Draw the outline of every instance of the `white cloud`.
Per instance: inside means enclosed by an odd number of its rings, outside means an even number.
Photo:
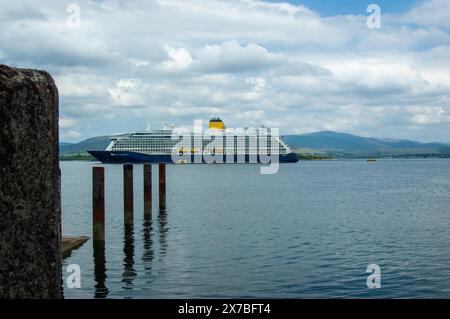
[[[408,23],[413,23],[423,25],[437,26],[446,27],[446,28],[450,27],[450,2],[447,0],[428,0],[419,3],[410,10],[400,17],[402,21]]]
[[[248,71],[260,71],[268,68],[282,65],[287,60],[280,55],[279,55],[268,52],[265,48],[259,45],[252,43],[242,46],[236,41],[232,41],[217,45],[207,45],[199,52],[197,61],[199,69],[207,72],[230,73]]]
[[[252,85],[253,87],[252,89],[255,91],[263,91],[266,85],[266,80],[263,78],[258,78],[250,77],[246,79],[246,82]]]
[[[74,119],[66,117],[60,117],[59,120],[59,127],[62,128],[70,128],[75,126],[76,125],[76,121]]]
[[[128,78],[126,79],[122,79],[116,82],[115,87],[108,89],[110,95],[113,103],[118,106],[127,107],[138,107],[144,105],[144,100],[142,95],[142,91],[141,82],[139,79]]]
[[[174,71],[187,69],[192,62],[192,57],[188,50],[184,48],[175,49],[175,48],[169,46],[165,46],[165,49],[169,58],[170,59],[161,63],[162,68],[169,71]]]
[[[149,65],[150,65],[150,61],[145,60],[137,58],[129,58],[128,60],[130,64],[136,67],[145,67]]]
[[[66,132],[62,132],[60,137],[61,139],[74,140],[78,139],[82,136],[80,132],[75,130],[70,130]]]
[[[101,83],[105,81],[98,76],[91,74],[65,74],[63,75],[55,76],[55,81],[57,85],[60,96],[69,97],[99,97],[103,96],[107,93],[105,85]]]
[[[410,112],[413,113],[413,121],[418,124],[423,125],[429,124],[450,123],[450,115],[445,111],[443,107],[430,107],[427,106],[423,107],[415,107],[410,109]]]

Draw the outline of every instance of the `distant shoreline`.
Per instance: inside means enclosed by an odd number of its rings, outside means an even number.
[[[323,155],[310,154],[306,154],[296,153],[300,161],[316,161],[339,160],[364,160],[373,159],[377,160],[388,159],[427,159],[446,158],[450,158],[450,155],[423,154],[400,155],[396,156],[337,156],[335,157]],[[82,152],[80,153],[70,153],[62,154],[58,157],[60,161],[90,161],[95,162],[99,161],[87,152]]]
[[[294,153],[298,154],[299,160],[319,160],[342,159],[349,158],[353,159],[382,158],[426,158],[431,157],[442,158],[446,158],[450,157],[450,143],[425,143],[401,139],[381,139],[364,137],[343,133],[327,131],[313,133],[300,135],[286,135],[282,137],[284,141]],[[94,160],[87,152],[87,150],[105,150],[111,142],[111,137],[106,135],[89,138],[77,143],[60,143],[60,152],[62,160]]]

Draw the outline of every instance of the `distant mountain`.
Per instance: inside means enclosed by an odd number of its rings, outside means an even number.
[[[60,154],[67,154],[82,153],[88,150],[105,150],[108,145],[110,141],[110,136],[100,136],[87,139],[78,143],[67,143],[63,142],[59,144],[59,148]]]
[[[443,143],[422,143],[414,141],[401,139],[371,138],[357,136],[350,134],[327,131],[299,135],[288,135],[283,137],[286,143],[295,149],[303,149],[305,153],[322,153],[338,155],[361,156],[389,156],[412,155],[425,155],[423,154],[436,155],[450,155],[450,145]]]
[[[444,155],[450,156],[450,144],[446,143],[422,143],[414,141],[401,139],[374,138],[362,137],[350,134],[327,131],[323,131],[314,133],[298,135],[287,135],[283,137],[286,143],[297,152],[307,154],[323,154],[335,157],[365,157],[419,155],[435,155],[439,156]],[[88,150],[105,150],[110,141],[110,136],[100,136],[87,139],[78,143],[60,143],[60,154],[73,154],[86,152]]]

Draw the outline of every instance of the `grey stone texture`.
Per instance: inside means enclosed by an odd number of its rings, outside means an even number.
[[[37,70],[21,69],[0,65],[0,201],[0,298],[62,298],[61,245],[60,176],[58,154],[58,92],[53,79],[47,72]]]

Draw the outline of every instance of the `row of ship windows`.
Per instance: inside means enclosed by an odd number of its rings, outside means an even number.
[[[126,150],[144,152],[159,152],[170,153],[178,141],[174,141],[165,139],[148,139],[146,140],[128,140],[118,141],[113,145],[112,150]],[[236,138],[233,144],[227,145],[229,143],[219,141],[214,142],[202,140],[202,147],[216,147],[223,150],[226,153],[232,153],[251,152],[258,153],[258,149],[265,149],[270,151],[272,147],[270,140],[260,145],[252,141],[252,143],[242,141],[236,141]],[[180,148],[194,149],[200,141],[197,140],[193,143],[182,143],[185,145],[176,145]],[[277,143],[279,145],[273,145],[277,148],[279,148],[280,153],[285,153],[286,151],[285,147],[281,144]]]
[[[150,154],[157,153],[172,154],[170,149],[166,149],[154,150],[150,151],[147,149],[134,148],[132,149],[128,148],[127,151],[131,151]],[[225,152],[215,152],[215,154],[257,154],[261,153],[256,150],[246,150],[242,149],[236,150],[236,149],[233,151],[229,150],[225,150]],[[286,150],[280,150],[280,152],[272,152],[275,154],[279,153],[280,154],[286,154]],[[194,152],[190,154],[198,154],[198,152]],[[120,149],[113,149],[116,151],[122,150]],[[268,154],[272,153],[269,151],[270,152],[265,152]],[[187,154],[189,153],[184,153]]]
[[[117,151],[122,150],[122,151],[127,150],[137,150],[135,149],[150,151],[166,151],[170,152],[173,148],[174,147],[160,146],[147,147],[137,146],[121,146],[119,147],[113,146],[112,149]],[[262,148],[254,147],[238,147],[234,146],[236,147],[225,147],[227,148],[219,147],[209,147],[206,149],[213,149],[217,151],[240,150],[240,151],[244,150],[248,150],[257,152],[259,150],[265,149],[270,151],[273,148],[269,147]],[[179,149],[197,149],[194,147],[179,147],[181,148],[176,148]],[[285,150],[285,148],[281,147],[279,148],[274,148],[274,150],[286,151]]]
[[[249,140],[245,141],[244,140],[234,141],[221,141],[217,140],[213,141],[208,141],[202,140],[204,141],[192,141],[191,143],[187,142],[183,142],[182,144],[198,144],[202,143],[202,145],[215,144],[271,144],[272,141],[269,140],[264,143],[264,140],[259,143],[260,142],[255,140],[250,142]],[[134,141],[120,141],[115,143],[115,145],[128,145],[132,144],[149,145],[161,144],[168,145],[174,145],[178,143],[177,141],[165,140],[154,140],[150,141],[146,140],[138,141],[140,140]]]
[[[179,140],[175,140],[164,138],[166,139],[159,139],[153,138],[155,139],[138,139],[134,140],[130,139],[126,140],[119,140],[115,143],[160,143],[175,144],[181,141]],[[244,141],[248,143],[250,140],[247,136],[247,138],[241,138],[239,139],[235,138],[231,140],[226,138],[222,140],[220,139],[214,139],[208,140],[196,138],[187,141],[193,141],[197,143],[202,142],[208,144],[215,141],[227,143],[228,142],[244,142]],[[251,139],[252,142],[261,141],[259,140],[264,141],[264,140],[270,143],[270,141],[275,141],[275,139],[263,139],[265,140],[253,138]]]
[[[128,147],[113,147],[112,150],[124,150],[133,149],[154,150],[171,150],[175,148],[171,147],[151,147],[151,148],[135,146],[135,147],[126,146]],[[236,149],[243,150],[254,150],[265,149],[269,150],[272,148],[268,147],[267,148],[263,148],[249,147],[251,148],[245,147],[229,147],[225,148],[219,147],[209,147],[206,149],[227,150],[233,150],[231,149],[238,150]],[[196,149],[193,147],[184,147],[184,149]],[[284,148],[280,147],[281,150],[284,150]],[[183,147],[181,147],[177,149],[183,149]]]
[[[151,149],[156,148],[173,148],[176,143],[170,144],[172,143],[148,143],[130,142],[125,143],[116,143],[113,147],[113,149],[138,147],[141,148],[147,148]],[[224,144],[220,143],[203,143],[201,147],[207,147],[205,146],[214,147],[235,148],[239,147],[240,148],[269,148],[272,146],[270,142],[263,144],[258,145],[257,143],[253,144],[235,143],[231,145]],[[197,147],[197,144],[181,144],[183,145],[178,145],[178,147]],[[284,146],[280,144],[277,146],[284,150]]]
[[[149,153],[155,152],[172,153],[173,147],[155,147],[151,148],[133,147],[113,147],[112,150],[115,151],[131,151]],[[243,148],[245,147],[239,148],[235,147],[233,148],[208,148],[208,151],[212,151],[216,153],[234,154],[239,153],[259,153],[263,149],[255,148]],[[180,148],[174,152],[198,153],[198,150],[194,148]],[[272,153],[270,152],[285,154],[287,149],[282,148],[273,150],[269,148],[265,148],[267,153]]]

